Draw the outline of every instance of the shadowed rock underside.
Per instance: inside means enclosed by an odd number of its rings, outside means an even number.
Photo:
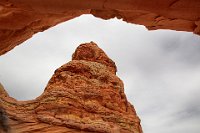
[[[30,132],[39,133],[43,132],[60,133],[85,133],[89,132],[102,133],[143,133],[140,124],[140,120],[137,115],[133,106],[128,102],[124,93],[123,83],[116,75],[116,68],[115,64],[95,43],[91,42],[92,43],[81,44],[74,53],[71,61],[57,69],[48,83],[43,94],[34,100],[26,101],[18,101],[10,97],[3,88],[4,87],[0,86],[0,104],[7,114],[8,119],[8,123],[13,133],[25,133]]]

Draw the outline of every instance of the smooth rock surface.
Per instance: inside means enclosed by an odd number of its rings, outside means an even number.
[[[72,61],[71,61],[57,69],[48,83],[43,94],[34,100],[26,101],[18,101],[8,96],[3,87],[1,87],[0,104],[7,114],[9,119],[8,123],[13,133],[28,133],[26,132],[37,133],[45,132],[52,133],[85,133],[89,132],[102,133],[142,133],[140,121],[133,106],[128,102],[124,90],[123,82],[115,75],[117,70],[115,64],[94,42],[89,42],[91,43],[82,44],[78,47],[72,57]]]
[[[91,14],[97,17],[104,19],[108,19],[116,17],[130,23],[140,24],[146,26],[149,30],[164,29],[169,29],[181,31],[186,31],[193,32],[196,34],[200,34],[200,0],[141,0],[89,0],[85,1],[77,0],[35,0],[1,0],[0,3],[0,55],[1,55],[7,52],[24,41],[32,37],[32,35],[38,32],[41,32],[47,29],[60,23],[79,16],[83,14]]]

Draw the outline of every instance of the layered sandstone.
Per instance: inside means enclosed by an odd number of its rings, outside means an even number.
[[[1,0],[0,3],[0,56],[24,41],[30,38],[34,34],[45,30],[60,23],[84,14],[91,14],[97,17],[104,19],[108,19],[116,17],[130,23],[140,24],[146,26],[149,30],[162,29],[168,29],[193,32],[200,35],[200,0],[89,0],[85,1],[77,0],[70,1],[72,0]]]
[[[8,124],[11,130],[10,131],[14,133],[25,133],[29,132],[40,133],[46,132],[51,133],[74,133],[78,132],[85,133],[89,132],[102,133],[142,133],[140,124],[140,120],[137,115],[134,108],[127,100],[124,90],[123,82],[116,75],[116,65],[95,43],[91,42],[92,43],[81,44],[76,50],[72,57],[72,61],[71,61],[57,69],[48,83],[43,94],[34,100],[28,101],[18,101],[10,97],[2,87],[0,89],[1,94],[0,99],[1,108],[3,108],[7,114],[8,120],[9,118]]]

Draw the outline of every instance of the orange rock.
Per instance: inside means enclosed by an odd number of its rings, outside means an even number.
[[[0,3],[0,55],[5,53],[29,38],[34,34],[38,32],[41,32],[60,23],[74,18],[83,14],[90,14],[104,19],[108,19],[116,17],[130,23],[140,24],[146,26],[149,30],[162,29],[170,29],[174,30],[194,32],[196,34],[200,34],[200,26],[199,22],[200,14],[200,0],[134,0],[91,0],[85,1],[75,0],[71,1],[67,0],[27,0],[1,0]]]
[[[0,95],[0,101],[2,106],[5,110],[9,118],[9,126],[11,127],[11,131],[18,133],[29,132],[50,132],[54,133],[59,132],[77,132],[114,133],[143,133],[140,124],[140,120],[136,114],[134,107],[128,102],[124,93],[123,83],[116,75],[116,68],[115,64],[94,42],[89,43],[81,44],[74,53],[71,61],[57,69],[49,82],[42,95],[34,100],[28,101],[17,101],[7,95]],[[4,92],[2,88],[2,92]]]

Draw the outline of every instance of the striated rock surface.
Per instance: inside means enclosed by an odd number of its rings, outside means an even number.
[[[1,92],[0,99],[1,108],[5,110],[9,119],[8,123],[13,133],[39,133],[43,132],[54,133],[87,133],[91,132],[100,133],[143,133],[140,124],[140,120],[137,115],[133,106],[128,102],[124,93],[123,83],[116,75],[116,68],[115,64],[95,43],[91,42],[92,43],[81,44],[74,53],[71,61],[57,69],[47,85],[43,94],[34,100],[26,101],[18,101],[12,98],[4,91],[3,87],[1,87],[0,92]]]
[[[7,92],[5,91],[3,86],[2,86],[0,82],[0,96],[9,96]]]
[[[24,41],[30,38],[34,34],[45,30],[60,23],[84,14],[91,14],[97,17],[104,19],[108,19],[116,17],[130,23],[140,24],[146,26],[149,30],[162,29],[170,29],[174,30],[194,32],[196,34],[200,34],[200,0],[89,0],[85,1],[77,0],[35,0],[0,0],[0,56]]]

